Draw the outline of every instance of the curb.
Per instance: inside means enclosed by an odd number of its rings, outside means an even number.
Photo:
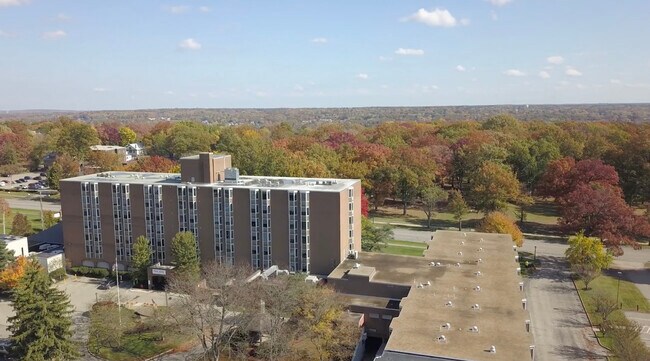
[[[598,344],[604,349],[610,352],[611,354],[611,350],[603,345],[600,340],[600,338],[598,338],[594,329],[595,327],[590,317],[588,312],[586,310],[583,299],[578,291],[578,288],[576,284],[574,279],[572,279],[572,283],[580,301],[582,307],[589,322],[590,328],[592,331],[596,339]],[[611,360],[611,356],[606,356],[607,360]]]

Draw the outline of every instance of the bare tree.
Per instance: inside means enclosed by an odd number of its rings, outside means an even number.
[[[255,303],[251,297],[249,286],[246,282],[250,269],[227,266],[216,263],[212,263],[205,266],[202,275],[204,280],[199,285],[185,274],[179,273],[171,276],[168,281],[168,290],[182,295],[174,305],[171,314],[176,324],[198,338],[204,351],[204,359],[218,361],[225,351],[232,358],[232,353],[237,351],[233,344],[242,333],[248,330],[251,320],[251,310]]]
[[[612,298],[601,292],[597,292],[593,297],[594,305],[596,314],[600,317],[602,323],[607,321],[609,317],[614,311],[618,309],[618,305],[616,299]]]
[[[619,360],[630,361],[645,361],[650,359],[650,352],[640,337],[641,327],[636,323],[625,318],[609,321],[608,321],[607,333],[612,339],[612,352]]]

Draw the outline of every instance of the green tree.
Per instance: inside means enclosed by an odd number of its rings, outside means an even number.
[[[6,269],[7,266],[14,262],[15,258],[14,251],[6,249],[6,243],[2,241],[1,243],[0,241],[0,272]]]
[[[56,149],[59,154],[66,154],[77,160],[84,160],[90,150],[90,146],[101,143],[96,130],[92,125],[80,122],[72,121],[64,118],[61,122],[61,131],[56,142]]]
[[[443,200],[447,199],[447,193],[440,187],[436,185],[432,185],[424,188],[421,192],[421,207],[423,211],[427,217],[427,228],[431,230],[431,219],[434,214],[439,202]]]
[[[573,270],[585,283],[585,289],[587,289],[590,282],[601,274],[602,269],[608,268],[614,257],[608,252],[599,238],[585,236],[584,232],[581,232],[569,238],[569,248],[565,251],[565,255]]]
[[[199,276],[200,266],[199,258],[197,252],[197,242],[192,232],[178,232],[173,238],[171,244],[171,248],[176,267],[175,271],[181,274],[185,274],[190,278]]]
[[[397,196],[401,199],[403,206],[403,215],[406,215],[408,205],[416,195],[419,184],[418,178],[415,172],[408,168],[402,167],[398,172],[397,180],[396,189]]]
[[[43,221],[45,229],[47,229],[55,225],[58,221],[54,216],[54,212],[50,210],[46,210],[43,214]]]
[[[136,141],[137,137],[136,133],[130,128],[125,126],[119,128],[120,144],[120,145],[125,146],[133,143]]]
[[[452,190],[449,195],[449,199],[447,208],[452,214],[455,220],[458,221],[458,228],[460,232],[462,229],[462,222],[464,217],[469,211],[469,207],[465,201],[460,191],[456,190]]]
[[[31,224],[25,215],[21,213],[16,213],[13,219],[11,233],[18,236],[26,236],[30,235],[34,233],[34,231]]]
[[[511,170],[500,164],[492,162],[485,162],[479,169],[470,176],[470,186],[469,199],[471,204],[477,209],[486,213],[497,210],[503,210],[506,206],[508,201],[514,200],[520,195],[520,184]]]
[[[133,245],[133,252],[131,260],[131,265],[133,269],[132,273],[131,273],[134,284],[141,284],[147,280],[147,274],[148,268],[152,263],[151,254],[152,256],[152,251],[150,241],[146,237],[142,235],[138,237]]]
[[[71,317],[72,311],[68,297],[64,292],[52,287],[50,277],[40,266],[37,261],[32,260],[29,263],[24,275],[19,281],[12,295],[12,305],[15,315],[8,319],[9,324],[8,329],[11,333],[12,351],[19,359],[28,361],[63,360],[71,360],[77,357],[77,349],[71,339],[72,333],[71,328],[72,322]]]
[[[374,226],[372,222],[366,217],[362,217],[362,234],[361,238],[363,251],[379,251],[389,240],[393,239],[393,232],[391,227],[387,225],[383,225],[379,227]]]

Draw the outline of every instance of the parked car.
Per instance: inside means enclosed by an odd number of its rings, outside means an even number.
[[[33,177],[33,180],[40,180],[43,178],[40,176],[37,176]]]
[[[111,280],[104,280],[98,287],[98,289],[105,290],[107,290],[111,288],[116,285],[115,281]]]
[[[30,180],[31,178],[31,176],[24,176],[23,179],[26,180]]]
[[[47,176],[47,173],[43,172],[42,173],[41,171],[40,176],[45,177]]]
[[[14,182],[17,183],[22,183],[25,181],[22,179],[18,179]]]

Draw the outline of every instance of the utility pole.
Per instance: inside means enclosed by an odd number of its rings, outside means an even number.
[[[114,270],[116,279],[117,294],[118,314],[119,323],[120,327],[122,326],[121,315],[121,304],[120,297],[119,276],[119,272],[117,260],[117,256],[116,254]]]
[[[38,190],[39,195],[40,207],[40,211],[41,227],[41,231],[45,230],[44,229],[44,221],[43,206],[42,195],[41,190]]]

